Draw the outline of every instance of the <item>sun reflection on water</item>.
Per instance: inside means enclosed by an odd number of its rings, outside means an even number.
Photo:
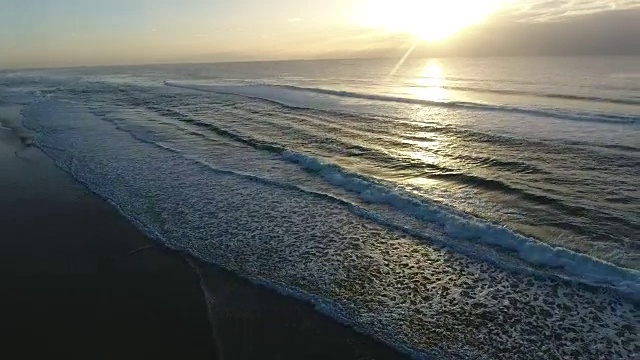
[[[453,166],[448,158],[449,149],[453,146],[452,139],[438,131],[437,129],[450,121],[449,117],[451,115],[446,108],[419,105],[405,108],[406,116],[411,119],[412,128],[418,127],[415,132],[405,133],[402,137],[402,141],[405,145],[398,153],[414,166],[412,174],[403,179],[402,184],[413,191],[428,192],[434,196],[442,192],[446,193],[446,189],[450,187],[449,183],[433,175],[445,171]],[[451,96],[446,88],[447,80],[444,67],[440,59],[430,59],[413,69],[408,82],[402,92],[416,99],[438,102],[444,102]]]
[[[446,99],[446,91],[444,87],[446,81],[444,71],[438,59],[430,59],[420,71],[415,82],[410,91],[416,98],[424,100],[435,101],[441,101]]]
[[[441,145],[440,141],[433,139],[416,140],[412,140],[404,139],[403,142],[411,145],[415,148],[411,151],[407,151],[404,155],[406,155],[413,159],[419,160],[428,165],[437,165],[441,160],[437,153]]]
[[[407,138],[403,139],[403,142],[412,146],[412,150],[402,151],[402,156],[405,156],[413,161],[418,161],[424,165],[424,170],[428,172],[435,168],[439,167],[443,159],[438,153],[443,145],[436,135],[430,132],[421,132],[410,135],[411,139]],[[405,179],[405,184],[411,186],[416,186],[425,189],[439,186],[440,181],[430,179],[422,173],[409,178]]]

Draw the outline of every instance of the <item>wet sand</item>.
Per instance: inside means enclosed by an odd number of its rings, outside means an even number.
[[[111,206],[76,182],[36,148],[24,146],[16,132],[0,127],[0,280],[3,285],[3,294],[0,298],[0,325],[3,335],[0,341],[0,356],[4,358],[41,358],[45,356],[70,359],[105,358],[260,359],[338,358],[343,359],[394,359],[403,357],[390,348],[315,311],[312,306],[251,283],[219,268],[162,248],[144,235]]]

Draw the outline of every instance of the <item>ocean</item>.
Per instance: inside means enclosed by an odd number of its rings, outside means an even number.
[[[111,203],[150,236],[169,247],[222,266],[249,279],[314,304],[318,310],[416,357],[490,359],[512,354],[514,358],[631,358],[639,351],[637,310],[640,288],[640,57],[479,58],[410,59],[401,65],[396,59],[194,64],[0,71],[0,111],[21,111],[23,124],[3,124],[8,127],[24,126],[35,144],[72,176]]]

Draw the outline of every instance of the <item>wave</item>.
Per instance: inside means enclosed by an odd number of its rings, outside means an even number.
[[[165,110],[173,116],[177,116],[194,125],[207,128],[217,134],[231,139],[253,148],[278,154],[285,160],[298,165],[303,169],[318,175],[329,183],[355,194],[366,203],[386,205],[405,214],[427,223],[448,238],[477,244],[495,246],[514,254],[531,265],[559,269],[569,274],[572,279],[593,285],[610,286],[624,293],[640,297],[640,271],[623,268],[590,256],[559,247],[554,247],[535,239],[518,234],[500,225],[492,224],[398,190],[369,177],[347,171],[339,166],[308,155],[293,151],[279,145],[265,142],[246,136],[242,136],[209,123],[194,120],[185,115],[173,110]],[[192,156],[192,160],[197,161],[213,170],[231,174],[274,186],[298,190],[329,201],[341,203],[362,216],[387,226],[391,226],[417,237],[429,240],[433,238],[390,222],[377,214],[332,195],[242,172],[218,169]],[[462,174],[444,174],[440,176],[457,178],[464,176],[463,182],[482,182],[486,187],[506,191],[515,191],[510,186],[497,180],[490,180]],[[552,204],[556,200],[533,194],[529,196],[534,200]],[[171,151],[178,151],[168,146],[150,142]],[[136,137],[139,141],[149,141]],[[483,261],[488,259],[482,255]]]
[[[464,214],[457,214],[453,211],[389,188],[364,178],[357,174],[350,173],[335,165],[326,163],[317,158],[286,150],[282,156],[289,161],[297,163],[305,169],[316,172],[327,181],[359,195],[362,200],[372,203],[385,204],[436,226],[449,237],[487,245],[497,246],[515,253],[522,259],[533,265],[560,268],[579,279],[591,284],[610,285],[626,293],[640,295],[640,271],[618,267],[610,263],[560,247],[554,247],[542,242],[516,233],[502,226],[488,223]]]
[[[640,147],[630,146],[632,145],[614,144],[602,144],[586,142],[576,141],[566,141],[567,144],[582,146],[600,148],[612,150],[616,150],[628,153],[636,153],[640,152]]]
[[[103,120],[112,123],[116,129],[126,133],[138,141],[156,146],[162,149],[179,155],[185,159],[204,167],[209,171],[220,174],[228,175],[283,189],[297,191],[316,198],[346,207],[352,213],[389,228],[403,232],[418,239],[452,249],[462,254],[497,265],[504,269],[538,275],[549,275],[546,273],[517,265],[510,261],[505,261],[494,253],[488,252],[480,254],[473,248],[453,243],[448,239],[437,233],[425,233],[424,230],[418,231],[388,219],[373,211],[338,196],[298,185],[237,170],[232,170],[218,167],[198,157],[184,152],[165,143],[148,139],[132,131],[115,119],[103,118]],[[48,145],[37,144],[45,150],[65,151]],[[292,151],[286,151],[285,160],[289,155],[300,156],[306,156]]]
[[[469,173],[465,173],[458,170],[433,164],[429,164],[409,158],[400,157],[380,150],[362,146],[350,146],[333,139],[328,142],[334,141],[343,147],[340,151],[341,156],[363,158],[374,161],[377,166],[398,171],[405,171],[414,175],[418,174],[423,177],[445,181],[462,186],[470,186],[484,190],[510,194],[517,196],[524,200],[537,204],[549,206],[579,216],[589,217],[611,222],[612,218],[605,218],[595,210],[581,206],[566,203],[561,199],[516,186],[500,179],[488,178]],[[222,128],[215,124],[194,119],[177,111],[148,105],[146,108],[161,114],[191,125],[204,128],[218,135],[258,150],[267,151],[276,154],[281,154],[292,149],[280,144],[260,140],[248,135],[238,133]],[[460,157],[465,160],[471,159],[479,166],[487,166],[506,169],[510,171],[530,174],[534,173],[542,175],[547,174],[544,170],[522,162],[504,160],[469,155]],[[584,230],[580,227],[566,222],[563,226],[579,232]],[[626,223],[626,219],[616,218],[615,220],[622,223]],[[328,154],[332,156],[336,154]]]
[[[375,180],[348,171],[336,165],[308,155],[292,151],[279,145],[261,141],[239,135],[211,124],[195,120],[174,110],[165,110],[167,116],[179,117],[197,126],[206,127],[223,136],[260,150],[264,150],[280,154],[282,158],[320,176],[329,183],[355,194],[365,202],[385,205],[427,223],[451,241],[464,241],[474,244],[488,245],[503,249],[534,266],[561,270],[575,280],[590,284],[612,287],[626,294],[640,297],[640,271],[622,268],[601,260],[560,247],[554,247],[537,240],[516,233],[500,225],[492,224],[470,216],[392,188]],[[377,221],[387,226],[393,225],[368,210],[364,211],[357,210],[370,217],[377,217]],[[422,234],[422,238],[432,238]]]
[[[490,93],[506,95],[521,95],[538,97],[554,99],[571,100],[607,103],[625,105],[640,105],[640,100],[619,98],[611,98],[594,96],[551,93],[547,93],[531,91],[500,89],[492,89],[475,87],[453,86],[442,86],[441,88],[449,90],[456,90],[470,92]],[[414,86],[412,87],[426,87],[424,86]]]
[[[452,241],[497,247],[533,266],[559,270],[563,273],[559,275],[577,281],[593,285],[611,287],[625,294],[640,298],[640,271],[623,268],[596,258],[560,247],[554,247],[535,239],[518,234],[500,225],[493,224],[393,188],[374,179],[355,173],[350,172],[335,164],[328,163],[318,158],[290,150],[275,144],[263,142],[250,137],[242,136],[209,123],[194,120],[179,112],[165,109],[166,115],[176,116],[189,123],[209,130],[253,148],[278,154],[286,161],[297,165],[306,171],[314,173],[329,183],[354,194],[366,203],[385,205],[397,211],[426,223],[436,232],[428,234],[407,227],[389,220],[377,213],[346,200],[335,196],[289,183],[239,171],[218,168],[195,156],[187,155],[170,146],[143,138],[116,123],[116,127],[128,133],[138,140],[152,144],[185,157],[216,172],[240,177],[267,185],[304,192],[308,195],[345,206],[353,213],[383,225],[406,233],[419,239],[430,242],[434,241],[457,252],[510,269],[514,269],[513,264],[506,264],[488,253],[482,254],[456,244]],[[499,188],[505,185],[501,182],[479,179]],[[528,269],[529,272],[536,273],[535,269]]]
[[[154,156],[147,156],[158,153],[162,153],[162,151],[154,151],[146,152],[147,147],[137,147],[144,144],[136,144],[132,141],[131,143],[122,140],[118,137],[112,137],[111,131],[116,134],[117,131],[110,130],[111,126],[107,126],[100,121],[97,121],[98,125],[104,125],[104,127],[100,127],[93,123],[89,123],[88,121],[77,121],[77,123],[82,123],[85,128],[79,131],[72,129],[67,130],[65,126],[74,127],[73,121],[70,125],[67,119],[69,115],[74,113],[72,112],[64,111],[55,111],[56,109],[51,109],[46,107],[38,110],[40,119],[36,121],[29,121],[37,127],[40,126],[39,133],[49,133],[53,138],[49,138],[45,135],[41,138],[42,142],[54,144],[59,144],[68,149],[60,153],[53,152],[49,151],[51,158],[58,158],[58,165],[64,168],[65,164],[67,172],[68,172],[81,181],[84,179],[86,186],[94,191],[98,194],[102,194],[102,197],[106,199],[113,199],[112,204],[116,205],[120,203],[122,207],[117,208],[125,215],[129,214],[131,219],[135,222],[138,218],[137,224],[144,229],[144,223],[146,223],[150,226],[147,229],[149,233],[153,235],[164,244],[170,247],[174,247],[175,249],[187,252],[206,261],[217,263],[250,279],[256,281],[261,281],[266,285],[273,288],[274,287],[286,295],[298,296],[302,299],[310,302],[316,306],[321,311],[328,315],[338,319],[339,321],[343,319],[346,324],[354,325],[365,332],[391,344],[402,349],[405,343],[409,346],[412,344],[418,343],[418,341],[408,342],[410,341],[402,341],[408,339],[413,339],[413,337],[407,337],[401,336],[405,333],[396,336],[397,332],[391,330],[387,331],[388,329],[411,328],[411,326],[407,327],[407,325],[415,324],[418,322],[410,322],[405,320],[408,313],[406,310],[411,308],[404,306],[404,302],[399,304],[393,300],[396,296],[389,296],[387,301],[385,296],[387,293],[383,293],[380,297],[377,292],[372,293],[371,297],[375,296],[376,305],[381,298],[382,305],[374,307],[364,306],[358,308],[358,312],[354,313],[352,309],[356,308],[361,303],[341,301],[342,298],[333,295],[336,293],[331,291],[334,289],[335,282],[330,280],[337,278],[333,276],[326,277],[329,279],[326,292],[314,291],[308,293],[303,291],[299,291],[298,282],[291,281],[288,279],[298,279],[293,277],[289,278],[283,278],[286,280],[279,280],[276,271],[268,271],[274,268],[268,267],[263,268],[267,270],[263,272],[255,272],[256,276],[251,276],[255,273],[245,270],[240,267],[236,267],[230,262],[221,257],[216,257],[218,253],[224,253],[227,251],[216,251],[222,248],[210,246],[206,243],[208,237],[216,237],[216,235],[204,230],[211,230],[215,231],[216,227],[204,226],[198,226],[203,224],[199,221],[188,222],[186,221],[189,216],[171,216],[171,223],[165,228],[180,228],[184,227],[185,228],[194,229],[195,231],[182,232],[170,233],[172,232],[165,233],[163,225],[161,225],[163,221],[150,221],[152,217],[146,217],[144,213],[148,204],[139,205],[141,201],[144,202],[144,200],[147,195],[143,192],[142,193],[132,186],[137,184],[141,185],[141,190],[150,190],[151,194],[157,190],[165,189],[170,191],[177,186],[187,190],[181,193],[179,191],[177,194],[183,197],[170,197],[164,198],[162,204],[175,204],[176,202],[169,200],[177,200],[182,204],[181,200],[185,199],[184,203],[185,207],[191,204],[195,205],[208,204],[209,202],[205,192],[195,191],[193,190],[200,190],[204,189],[211,190],[211,193],[215,193],[219,191],[220,186],[215,186],[216,183],[211,183],[206,180],[216,179],[216,177],[203,176],[199,176],[198,166],[194,166],[192,163],[186,164],[182,161],[177,159],[175,163],[172,161],[179,158],[177,157],[164,155],[156,157]],[[493,301],[494,296],[493,289],[494,286],[500,289],[504,288],[509,289],[509,285],[514,283],[505,283],[506,287],[499,283],[497,284],[491,281],[495,277],[488,277],[487,280],[482,282],[478,292],[484,294],[479,297],[471,297],[472,301],[483,302],[481,303],[489,302],[487,309],[490,310],[493,308],[493,304],[497,304],[499,307],[502,302],[503,296],[499,296],[505,292],[497,292],[497,300]],[[448,305],[442,309],[440,307],[432,306],[430,302],[428,305],[429,309],[436,308],[423,315],[422,310],[416,311],[423,319],[417,318],[422,321],[434,313],[442,313],[451,315],[452,312],[447,311],[455,306],[463,309],[463,311],[457,312],[453,312],[453,315],[461,314],[464,317],[462,322],[464,327],[464,319],[468,313],[465,309],[470,308],[466,306],[472,302],[466,300],[462,305],[458,305],[456,297],[460,297],[454,293],[454,295],[449,297],[455,300],[451,302],[447,301],[441,301]],[[250,246],[245,248],[240,248],[242,251],[230,252],[232,260],[237,260],[240,264],[245,258],[240,256],[233,256],[245,251],[252,254],[256,253],[251,251],[252,247]],[[532,294],[531,297],[535,297],[535,301],[539,300],[538,283],[534,283],[530,286],[524,286],[525,295],[531,289]],[[144,176],[140,176],[138,180],[124,181],[127,177],[126,174],[133,175],[135,180],[135,176],[132,172],[140,173],[140,172],[144,173],[148,169],[152,171]],[[395,295],[398,294],[401,298],[405,298],[406,292],[407,287],[399,286],[397,291],[389,292],[389,294]],[[263,182],[263,178],[259,178],[251,174],[243,174],[235,171],[233,174],[229,173],[230,175],[244,177],[247,175],[251,176],[251,180]],[[277,206],[281,204],[277,203],[274,207],[275,213],[274,219],[278,219],[277,215],[281,212],[285,212],[288,210],[286,206]],[[445,286],[442,291],[439,286],[434,288],[434,295],[438,298],[447,292],[450,290]],[[191,246],[185,237],[192,236],[197,237],[198,240],[204,240],[196,246]],[[180,179],[189,180],[188,177],[180,176],[186,172],[187,173],[194,174],[193,180],[182,183],[173,181],[170,179]],[[421,353],[417,353],[409,351],[405,351],[416,358],[438,357],[436,355],[432,356],[428,356]],[[417,291],[416,295],[419,300],[424,293],[420,294],[424,287],[417,287],[417,288],[410,284],[410,290],[414,290]],[[400,261],[397,265],[396,270],[400,270],[399,273],[404,273],[407,269],[406,264]],[[399,226],[392,223],[384,224],[385,219],[378,217],[376,221],[382,224],[390,227]],[[210,216],[206,213],[205,213],[200,209],[196,207],[194,212],[203,213],[205,214],[201,218],[196,218],[192,220],[201,220]],[[417,240],[422,239],[431,240],[432,234],[428,234],[422,233],[422,236],[417,236]],[[304,269],[305,273],[313,273],[316,268],[314,267],[300,267],[300,269]],[[111,172],[118,181],[109,181],[111,180],[102,176]],[[369,239],[370,243],[374,243],[377,241],[384,241],[381,237],[376,236]],[[248,219],[249,222],[258,221],[261,216],[257,216],[257,218],[250,217],[255,214],[248,213],[249,218]],[[416,272],[424,271],[425,263],[418,263]],[[521,297],[519,292],[512,292],[510,291],[505,294],[515,294],[514,298],[518,299],[519,298],[527,299],[529,298]],[[457,275],[464,276],[463,272],[458,272],[458,268],[454,268],[452,277],[456,277]],[[273,186],[289,186],[286,180],[278,183],[273,183]],[[244,202],[246,205],[246,196],[243,194],[239,200],[240,208]],[[436,234],[432,236],[440,239],[446,244],[448,240],[445,236],[439,236]],[[223,169],[215,169],[201,162],[202,166],[212,171],[220,170],[227,171]],[[485,312],[484,308],[476,308],[474,305],[472,308],[476,310],[475,313],[480,313]],[[376,213],[370,212],[362,214],[365,216],[371,216],[372,218],[376,218]],[[274,260],[287,259],[288,253],[284,253],[282,257],[275,257]],[[317,257],[318,263],[326,263],[326,258],[321,257]],[[136,125],[130,129],[135,133],[142,128]],[[401,281],[396,281],[392,277],[388,284],[395,285],[395,283],[401,283]],[[590,293],[586,291],[585,296],[587,300],[593,302],[592,297],[587,295]],[[361,207],[354,207],[352,211],[356,212],[366,207],[367,206]],[[430,284],[434,282],[432,277],[426,277],[426,281]],[[487,256],[483,250],[481,253],[475,255],[477,257]],[[49,120],[54,116],[64,120],[55,121]],[[136,163],[145,164],[149,165],[141,168],[137,167]],[[379,288],[385,289],[389,288],[386,283],[383,283]],[[156,179],[162,182],[162,186],[156,186],[155,182]],[[123,202],[120,196],[124,194],[123,198],[130,197],[128,201]],[[124,128],[128,127],[126,121],[120,121]],[[136,218],[137,210],[140,210],[142,217]],[[352,296],[350,292],[346,294],[351,296],[346,299],[356,298],[357,294]],[[114,171],[112,172],[108,170],[120,169],[123,168],[124,172]],[[488,267],[473,267],[472,270],[479,269],[485,269]],[[161,164],[153,164],[159,162],[167,164],[167,166],[157,166]],[[129,157],[123,155],[128,154],[134,154],[135,152],[136,156]],[[201,184],[203,188],[197,187],[193,187],[194,184]],[[177,211],[175,212],[168,212],[167,215],[181,213]],[[432,344],[430,343],[439,344],[432,342],[422,342],[419,344]],[[203,159],[197,157],[193,157],[194,160],[200,161]],[[104,165],[114,163],[113,167],[107,167]],[[105,139],[104,144],[100,141],[94,141],[98,139]],[[233,241],[234,237],[230,236],[227,241]],[[451,259],[447,257],[442,258],[446,262]],[[150,138],[143,136],[147,133],[143,132],[141,137],[149,139]],[[294,226],[297,223],[295,218],[292,218]],[[461,297],[470,297],[463,292]],[[266,278],[261,278],[260,274],[266,274]],[[399,319],[396,323],[388,320]],[[84,139],[81,141],[77,141],[79,144],[75,145],[77,139]],[[162,176],[158,177],[157,175],[163,173],[167,176]],[[168,208],[176,209],[176,206],[168,206]],[[262,243],[261,239],[259,236],[257,243]],[[367,256],[369,255],[366,250],[362,253]],[[443,282],[448,282],[448,279],[443,277]],[[570,290],[575,288],[577,288],[573,286],[566,288]],[[105,152],[106,149],[99,146],[104,146],[110,150]],[[162,170],[170,169],[169,173],[162,171]],[[104,187],[98,186],[95,184],[104,184]],[[131,140],[124,135],[124,140]],[[217,222],[212,222],[207,225],[217,224]],[[269,256],[265,263],[272,259]],[[368,319],[374,319],[375,321],[368,322]],[[64,136],[58,136],[63,132],[65,132]],[[255,243],[247,242],[250,245],[255,245]],[[470,256],[474,256],[474,253],[469,252]],[[362,262],[366,265],[371,264],[368,262]],[[291,257],[294,262],[297,257]],[[367,305],[371,304],[371,302],[361,304]],[[264,249],[272,249],[266,246],[265,245]],[[91,170],[90,166],[95,166],[95,168]],[[319,217],[319,221],[322,221],[323,217]],[[514,282],[519,280],[522,278],[516,278]],[[406,333],[411,333],[411,331],[407,329]],[[559,299],[558,304],[562,300],[567,300],[565,299]],[[339,249],[336,251],[341,251],[339,247],[333,247]],[[521,311],[524,313],[529,313],[529,311]],[[319,238],[324,237],[320,233]],[[185,244],[184,246],[178,246],[183,244],[183,240]],[[369,269],[365,265],[364,270]],[[500,272],[497,276],[503,276]],[[577,302],[570,301],[571,305],[572,304]],[[520,311],[520,307],[517,306],[517,310]],[[58,112],[57,116],[52,113]],[[349,206],[348,202],[343,205]],[[312,223],[310,229],[314,228]],[[306,264],[309,262],[305,261],[302,263]],[[103,162],[99,161],[102,159],[106,161]],[[153,179],[154,181],[144,181]],[[189,197],[184,197],[188,193]],[[308,209],[313,210],[313,206]],[[196,235],[199,231],[201,235]],[[177,235],[187,235],[185,236],[175,236]],[[553,308],[548,308],[553,312]],[[378,312],[378,308],[383,309]],[[542,311],[546,313],[546,310],[542,309]],[[295,245],[296,241],[291,243]],[[485,297],[486,293],[490,295]],[[369,290],[364,292],[370,293]],[[95,183],[91,182],[95,179]],[[213,217],[215,217],[215,213],[213,213]],[[337,228],[339,232],[341,228]],[[551,285],[555,285],[554,281]],[[561,291],[564,287],[560,287]],[[429,295],[432,293],[427,293],[425,294]],[[613,301],[617,301],[614,297]],[[411,306],[415,307],[415,303]],[[525,310],[529,310],[529,308],[525,308]],[[535,310],[538,308],[533,308],[531,309]],[[623,311],[617,309],[615,311]],[[480,318],[483,314],[479,314]],[[377,321],[378,319],[382,319],[381,321]],[[537,322],[533,324],[537,326]],[[573,297],[568,299],[573,300]],[[342,308],[346,311],[341,311]],[[69,132],[72,134],[65,134]],[[113,183],[120,183],[118,185]],[[470,274],[473,278],[474,275]],[[597,327],[596,330],[601,328]],[[446,357],[447,353],[443,356]],[[186,165],[183,167],[180,165]],[[100,170],[97,173],[96,170]],[[276,254],[278,251],[274,251]],[[422,264],[422,270],[420,268]],[[334,273],[328,273],[331,275]],[[389,277],[385,276],[383,277],[387,278]],[[595,299],[599,299],[597,296]],[[606,305],[609,303],[603,303]],[[496,338],[494,336],[490,338]],[[447,300],[446,296],[444,299]],[[165,183],[167,187],[165,188]],[[378,286],[373,288],[378,288]],[[381,329],[385,331],[380,331]]]
[[[553,247],[540,241],[518,234],[502,226],[496,225],[424,200],[391,188],[358,174],[351,173],[334,164],[326,163],[317,158],[289,150],[283,150],[280,154],[284,160],[297,164],[306,170],[316,173],[332,185],[337,186],[357,195],[366,203],[383,204],[427,223],[436,229],[434,233],[426,233],[394,222],[375,212],[334,195],[306,188],[301,186],[240,171],[219,168],[195,156],[189,155],[168,145],[143,138],[114,122],[119,130],[126,132],[139,141],[151,144],[180,155],[214,172],[238,177],[268,185],[296,191],[347,207],[354,214],[428,242],[433,242],[468,256],[497,265],[505,269],[536,274],[549,274],[533,269],[514,265],[495,256],[489,252],[480,254],[475,250],[452,242],[451,239],[484,245],[496,246],[515,254],[528,264],[562,270],[570,275],[559,274],[559,276],[592,285],[611,287],[625,294],[640,298],[640,271],[618,267],[607,262],[560,247]]]
[[[409,98],[385,95],[369,94],[360,93],[319,88],[310,88],[287,85],[270,85],[276,87],[281,87],[287,89],[330,95],[356,98],[368,100],[374,100],[415,104],[451,107],[470,108],[479,110],[512,112],[525,114],[579,121],[630,124],[634,124],[638,122],[639,118],[629,115],[618,115],[603,113],[576,113],[557,110],[544,110],[520,108],[516,107],[457,101],[437,101]]]
[[[407,342],[387,337],[382,334],[373,332],[364,325],[352,319],[343,302],[336,301],[330,298],[311,293],[298,286],[281,282],[274,278],[267,278],[248,272],[238,272],[243,277],[258,284],[265,286],[282,294],[313,304],[316,310],[343,324],[350,326],[363,333],[374,337],[403,353],[416,358],[428,358],[428,351],[413,346]],[[184,153],[179,150],[165,144],[148,140],[135,134],[118,121],[113,119],[103,118],[106,122],[112,123],[115,128],[130,135],[134,139],[163,149],[176,154],[201,166],[214,173],[223,174],[252,181],[259,183],[284,189],[299,191],[307,195],[344,206],[352,213],[393,229],[415,236],[419,239],[430,240],[419,233],[386,220],[376,214],[343,199],[327,194],[292,184],[278,181],[248,173],[220,168],[198,158]],[[88,189],[105,200],[142,231],[146,235],[169,248],[212,263],[211,258],[193,248],[170,240],[162,235],[162,231],[120,204],[120,201],[107,191],[77,173],[77,170],[60,159],[60,154],[68,151],[64,149],[58,149],[39,141],[35,144],[56,163],[56,165],[71,175]],[[43,130],[35,124],[30,124],[30,130],[42,132]],[[485,260],[490,262],[496,260],[488,255]],[[523,268],[510,268],[516,271],[527,271]],[[236,269],[225,267],[229,270],[237,272]],[[532,273],[534,275],[544,276],[544,274]]]
[[[574,112],[550,109],[534,109],[478,103],[457,101],[435,101],[386,95],[358,93],[354,92],[319,88],[301,87],[289,85],[246,85],[224,86],[187,84],[170,81],[165,81],[164,85],[199,91],[212,92],[221,94],[236,95],[275,102],[289,106],[296,106],[291,104],[292,99],[288,96],[275,93],[278,89],[350,98],[379,101],[452,108],[470,109],[482,111],[504,112],[575,121],[630,125],[637,124],[640,119],[636,116],[630,115],[589,112]]]
[[[470,163],[482,167],[487,167],[501,169],[507,169],[509,172],[531,174],[550,174],[548,171],[540,167],[526,162],[501,159],[493,157],[481,156],[466,154],[461,154],[457,155],[454,155],[454,158],[464,161],[466,163]]]

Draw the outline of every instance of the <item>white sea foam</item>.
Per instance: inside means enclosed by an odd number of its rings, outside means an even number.
[[[315,304],[319,310],[417,357],[436,354],[444,358],[493,358],[499,353],[527,354],[532,351],[544,358],[556,353],[566,357],[578,348],[584,354],[608,355],[614,352],[628,358],[633,350],[632,335],[623,331],[631,322],[632,306],[610,293],[555,280],[508,273],[485,263],[416,241],[400,231],[382,226],[374,218],[364,219],[346,210],[345,204],[249,174],[216,169],[197,158],[161,149],[156,144],[136,138],[76,106],[45,100],[25,110],[26,124],[37,132],[36,142],[63,168],[94,191],[109,200],[146,232],[169,246],[221,265],[248,278]],[[325,176],[340,186],[347,186],[374,202],[381,199],[394,206],[403,206],[426,213],[421,203],[313,158],[285,151],[283,156]],[[431,209],[431,219],[448,222],[452,214]],[[608,336],[613,330],[624,335],[612,340]],[[487,316],[501,319],[487,327]],[[548,336],[560,339],[549,348]],[[461,233],[452,222],[452,233]],[[509,306],[509,301],[518,302],[519,306]],[[602,343],[607,347],[593,347]]]
[[[438,226],[448,236],[455,239],[463,239],[468,241],[497,246],[514,252],[521,258],[532,264],[561,269],[571,274],[573,278],[592,284],[608,285],[634,296],[640,296],[640,271],[622,268],[596,258],[560,247],[554,247],[542,242],[516,233],[504,227],[459,214],[447,209],[371,181],[359,175],[350,173],[333,164],[326,163],[317,158],[286,150],[282,155],[287,160],[298,164],[304,168],[318,173],[331,184],[345,188],[356,193],[365,201],[390,205],[419,219]]]
[[[307,155],[291,151],[284,151],[281,155],[283,159],[299,165],[308,171],[316,172],[324,179],[333,185],[338,186],[358,195],[362,200],[372,203],[388,205],[402,212],[430,224],[447,237],[452,239],[468,241],[474,243],[499,247],[512,253],[534,266],[560,269],[563,276],[568,274],[572,279],[591,284],[609,286],[634,297],[640,296],[640,271],[622,268],[596,258],[560,247],[554,247],[542,242],[516,233],[504,227],[486,222],[452,210],[379,183],[371,179],[347,171],[337,166]],[[272,91],[271,87],[242,87],[259,93]],[[289,101],[300,101],[294,89]],[[267,181],[263,178],[254,177],[260,181]],[[255,176],[250,174],[242,174],[246,177]]]

